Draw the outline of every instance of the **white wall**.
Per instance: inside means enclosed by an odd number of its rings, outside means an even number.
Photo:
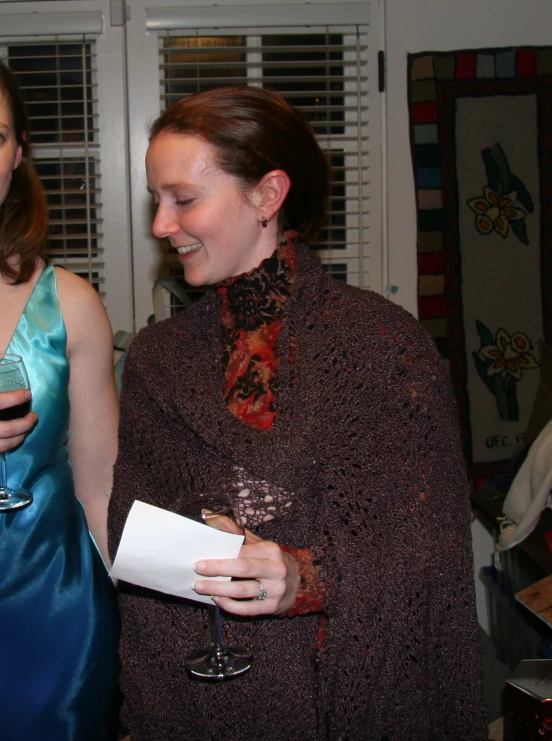
[[[386,14],[387,98],[387,143],[389,284],[398,286],[399,290],[392,298],[416,315],[417,285],[415,196],[410,147],[407,101],[407,54],[425,51],[445,51],[491,47],[552,44],[552,0],[466,0],[385,0]],[[491,537],[479,522],[475,521],[472,527],[474,548],[478,617],[483,628],[488,631],[488,619],[484,590],[477,578],[481,566],[490,563],[493,545]]]

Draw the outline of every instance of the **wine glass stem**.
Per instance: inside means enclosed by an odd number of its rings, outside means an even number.
[[[209,606],[209,616],[211,631],[211,638],[213,645],[220,647],[223,645],[222,636],[220,609],[218,605]]]
[[[5,453],[0,453],[0,488],[3,489],[7,488],[7,477],[6,458]]]

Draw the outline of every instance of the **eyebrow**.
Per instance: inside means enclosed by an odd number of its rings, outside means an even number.
[[[161,185],[160,190],[163,191],[169,190],[173,190],[184,187],[184,188],[189,187],[194,187],[184,182],[176,182],[174,183],[165,183]],[[147,190],[150,194],[155,195],[148,185]]]

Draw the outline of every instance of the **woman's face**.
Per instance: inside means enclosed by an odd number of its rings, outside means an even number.
[[[217,165],[215,148],[199,136],[168,133],[162,133],[151,142],[146,158],[148,189],[153,195],[157,210],[153,225],[153,232],[157,238],[168,238],[171,245],[179,251],[179,258],[184,268],[186,282],[193,286],[215,284],[251,270],[272,254],[276,246],[274,234],[261,227],[260,219],[262,215],[256,206],[260,203],[260,194],[256,188],[249,191],[246,197],[235,178],[222,171]]]
[[[0,91],[0,206],[3,204],[8,194],[12,178],[13,171],[19,166],[22,158],[22,149],[20,145],[17,145],[13,124],[11,111],[1,90]]]

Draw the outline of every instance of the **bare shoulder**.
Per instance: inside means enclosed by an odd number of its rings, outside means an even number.
[[[56,267],[55,271],[59,301],[67,333],[69,352],[86,339],[87,343],[94,339],[111,344],[112,338],[111,326],[104,307],[98,293],[87,281],[67,270]]]
[[[81,277],[70,271],[60,267],[55,267],[55,271],[59,300],[68,307],[75,303],[79,304],[84,301],[89,308],[95,304],[101,305],[101,301],[97,293],[91,285]]]

